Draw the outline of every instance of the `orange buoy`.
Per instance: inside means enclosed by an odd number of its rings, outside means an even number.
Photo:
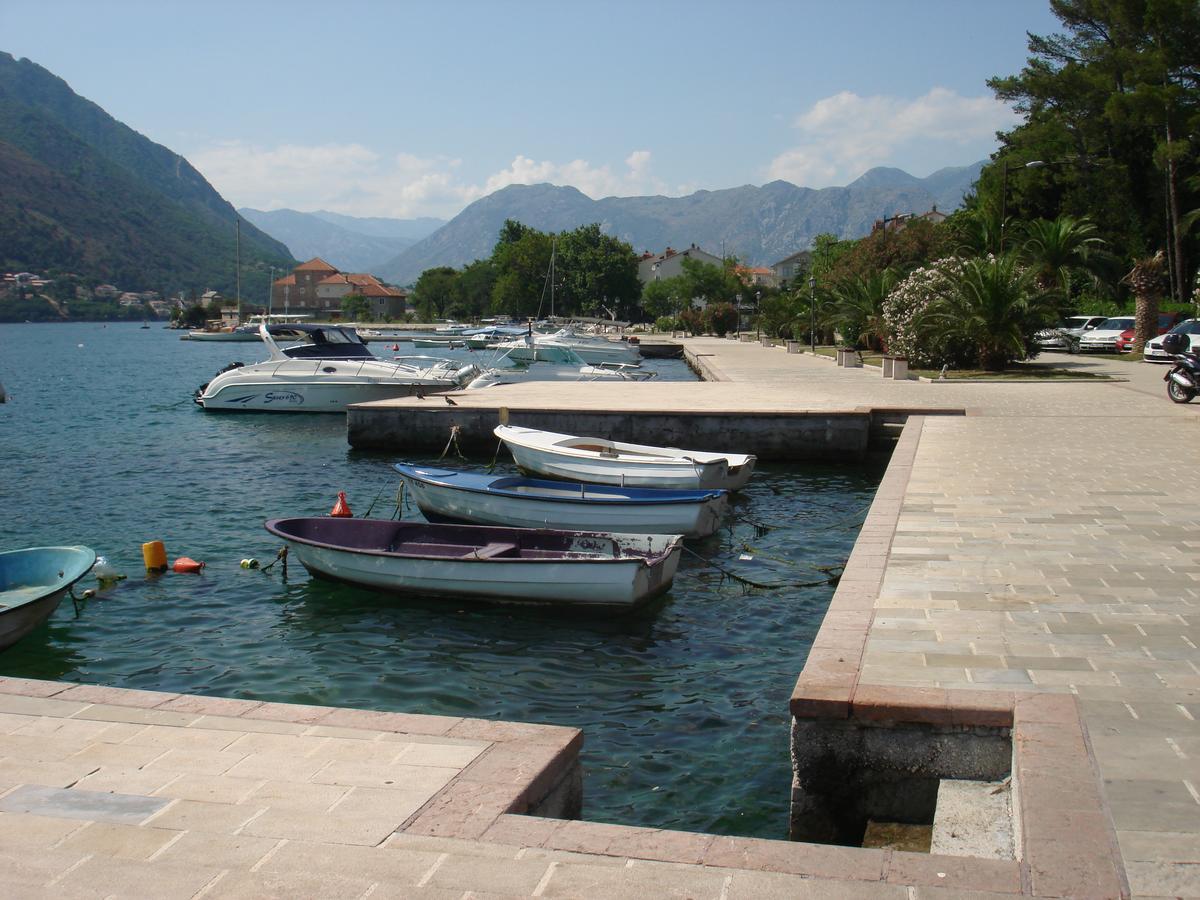
[[[145,566],[147,571],[158,572],[165,571],[168,567],[166,551],[162,541],[151,541],[142,544],[142,549]]]
[[[345,492],[339,491],[336,503],[331,511],[330,516],[335,517],[352,517],[352,512],[346,500]]]
[[[400,349],[398,345],[398,343],[394,343],[391,348],[392,351],[397,351]]]
[[[204,567],[206,563],[196,561],[188,557],[179,557],[173,565],[173,571],[177,573],[199,573]]]

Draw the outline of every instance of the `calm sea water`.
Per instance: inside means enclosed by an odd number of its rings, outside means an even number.
[[[343,416],[208,414],[189,402],[194,389],[230,361],[261,359],[260,345],[183,342],[159,326],[83,324],[0,325],[0,378],[11,399],[0,411],[0,550],[51,544],[88,544],[130,576],[76,610],[66,601],[46,626],[0,655],[0,674],[236,697],[562,724],[585,729],[585,816],[592,820],[772,838],[786,837],[789,783],[787,699],[832,592],[818,568],[845,561],[881,474],[880,467],[763,466],[737,501],[728,527],[691,550],[767,588],[749,588],[686,553],[673,589],[663,600],[636,616],[604,620],[441,601],[398,601],[358,589],[315,581],[294,563],[287,575],[240,569],[243,556],[271,560],[279,544],[261,528],[266,517],[325,514],[343,489],[356,513],[386,517],[395,511],[394,456],[349,450]],[[163,539],[171,560],[184,554],[208,563],[202,575],[145,576],[140,544]],[[655,362],[663,378],[692,379],[683,362]]]

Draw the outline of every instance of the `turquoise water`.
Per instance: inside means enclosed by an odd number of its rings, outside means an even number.
[[[585,816],[591,820],[771,838],[786,837],[789,783],[787,699],[832,592],[816,567],[844,562],[882,472],[878,467],[763,466],[736,502],[730,526],[691,549],[768,588],[749,588],[686,554],[674,587],[664,599],[637,616],[606,620],[439,601],[398,601],[353,588],[311,580],[297,564],[287,573],[242,570],[240,558],[272,559],[279,545],[261,527],[269,516],[325,514],[343,489],[355,513],[387,517],[395,510],[392,462],[406,455],[351,451],[342,416],[208,414],[189,402],[193,390],[231,360],[259,360],[259,345],[180,342],[176,332],[130,324],[0,325],[0,379],[11,398],[0,410],[0,550],[49,544],[89,544],[130,577],[74,610],[67,601],[46,626],[0,655],[1,674],[259,699],[563,724],[585,729]],[[185,555],[208,563],[202,575],[145,576],[140,544],[163,539],[170,559]],[[693,378],[681,361],[656,362],[664,378]]]

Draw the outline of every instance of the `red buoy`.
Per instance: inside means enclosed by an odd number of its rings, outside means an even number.
[[[173,563],[173,571],[177,573],[200,573],[206,563],[196,561],[188,557],[180,557]]]
[[[329,514],[333,517],[352,517],[352,512],[346,500],[345,492],[339,491],[336,503]]]
[[[398,343],[394,343],[391,348],[392,351],[397,351],[400,349],[398,345]]]

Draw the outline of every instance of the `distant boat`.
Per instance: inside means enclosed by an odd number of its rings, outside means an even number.
[[[718,528],[729,501],[726,490],[675,490],[578,484],[508,475],[490,475],[459,470],[398,464],[393,467],[400,473],[420,511],[431,521],[454,521],[485,525],[676,534],[699,538],[713,533]]]
[[[148,321],[144,321],[141,327],[141,329],[147,330],[151,327]]]
[[[72,585],[87,574],[95,564],[97,554],[89,548],[80,546],[30,548],[0,553],[0,650],[10,647],[51,616]]]
[[[390,593],[422,595],[575,608],[629,610],[670,589],[683,548],[680,536],[430,524],[422,522],[323,517],[273,519],[265,523],[266,530],[286,541],[292,554],[314,575]]]
[[[754,469],[756,457],[752,455],[696,451],[624,443],[596,437],[581,437],[516,426],[499,425],[493,433],[507,445],[519,467],[524,471],[560,479],[612,485],[688,489],[711,488],[738,490],[746,485]]]

